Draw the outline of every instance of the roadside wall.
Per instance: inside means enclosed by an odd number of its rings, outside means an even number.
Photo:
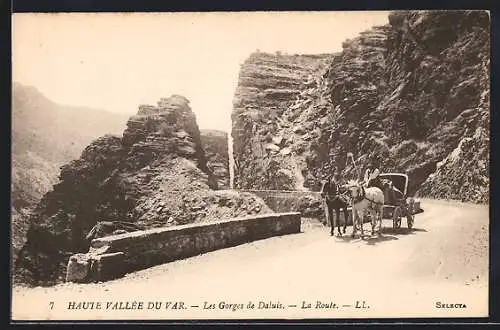
[[[95,239],[91,243],[89,253],[72,256],[68,264],[66,281],[81,282],[103,281],[123,276],[124,274],[160,264],[193,256],[215,250],[229,247],[261,239],[301,232],[301,214],[296,212],[289,212],[223,220],[217,222],[193,224],[179,226],[158,228],[142,231],[138,231]]]

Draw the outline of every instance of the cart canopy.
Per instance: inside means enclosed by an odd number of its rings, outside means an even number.
[[[400,173],[383,173],[379,174],[379,179],[387,179],[391,181],[397,189],[401,191],[403,194],[405,198],[407,194],[408,182],[408,177],[406,174]]]

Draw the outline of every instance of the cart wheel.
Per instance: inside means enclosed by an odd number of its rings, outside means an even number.
[[[414,221],[414,216],[412,215],[408,215],[407,218],[407,225],[408,229],[412,229]]]
[[[396,229],[401,227],[402,211],[400,206],[396,206],[393,212],[393,228]]]

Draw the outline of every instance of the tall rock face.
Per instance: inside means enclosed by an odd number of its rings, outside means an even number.
[[[130,118],[122,137],[106,135],[92,142],[82,153],[80,158],[62,166],[60,174],[60,181],[43,197],[30,218],[31,225],[27,234],[27,241],[19,253],[15,271],[15,281],[40,285],[52,284],[63,280],[68,254],[87,251],[89,244],[86,236],[97,222],[106,221],[131,222],[142,228],[178,225],[265,212],[271,212],[261,199],[251,194],[217,190],[217,181],[208,166],[195,116],[191,110],[187,99],[177,94],[167,98],[161,99],[157,106],[144,105],[140,107],[137,115]]]
[[[489,15],[484,11],[403,11],[390,13],[388,25],[375,27],[344,43],[342,52],[331,55],[326,69],[319,66],[312,70],[314,84],[306,86],[311,81],[291,69],[288,77],[296,77],[295,86],[304,86],[301,92],[279,99],[283,109],[275,116],[269,105],[275,99],[267,94],[265,84],[248,89],[247,72],[265,71],[269,77],[281,77],[281,63],[289,63],[278,57],[264,63],[259,58],[269,59],[269,54],[254,54],[243,64],[233,112],[233,127],[235,148],[245,148],[244,152],[235,153],[240,188],[295,189],[302,187],[311,190],[317,190],[321,182],[334,166],[340,169],[346,178],[354,178],[358,175],[347,156],[348,151],[353,153],[360,173],[371,160],[379,161],[382,171],[406,172],[410,178],[409,194],[439,198],[449,198],[480,202],[487,200],[488,183],[489,111]],[[449,176],[471,171],[460,180],[450,180]],[[469,190],[465,190],[459,182],[470,182]],[[297,165],[294,171],[290,171],[290,164]]]
[[[242,66],[239,76],[239,81],[233,103],[232,122],[233,151],[235,162],[234,187],[241,189],[302,189],[304,178],[301,170],[304,166],[302,157],[297,157],[292,147],[298,142],[284,132],[295,129],[291,125],[291,121],[285,117],[285,111],[294,107],[295,102],[305,97],[320,81],[313,75],[326,66],[331,56],[327,55],[296,55],[270,54],[257,52],[251,55]],[[306,133],[306,127],[296,134]]]
[[[106,133],[118,134],[122,132],[129,116],[98,109],[63,105],[56,103],[49,99],[34,87],[14,82],[12,88],[12,180],[11,184],[12,210],[12,249],[14,261],[18,251],[24,243],[28,226],[29,213],[58,180],[58,174],[61,166],[65,163],[78,158],[83,149],[94,139]]]
[[[439,163],[450,156],[463,141],[476,136],[480,141],[481,149],[474,158],[479,157],[477,172],[481,172],[477,186],[470,189],[483,191],[481,198],[476,194],[464,196],[457,180],[449,186],[449,193],[444,194],[421,191],[417,191],[419,195],[440,198],[450,198],[468,201],[480,202],[488,199],[489,178],[487,165],[489,161],[489,100],[490,30],[488,13],[479,11],[439,11],[419,13],[409,12],[394,14],[389,17],[394,30],[389,45],[389,55],[390,63],[398,63],[387,69],[388,81],[401,81],[398,85],[391,83],[390,94],[386,95],[380,106],[382,111],[384,106],[395,115],[391,124],[388,120],[384,127],[391,127],[396,133],[395,142],[407,144],[394,155],[404,160],[400,164],[414,178],[413,190],[417,190],[437,168]],[[476,171],[468,166],[472,165],[463,152],[456,161],[454,166],[457,172]],[[447,186],[446,179],[440,182],[434,179],[434,184]],[[439,170],[434,177],[439,178],[445,173]],[[411,118],[405,121],[398,118]],[[476,134],[481,130],[485,134]],[[482,174],[486,171],[486,179]]]
[[[230,183],[229,165],[228,144],[228,134],[222,131],[205,129],[200,129],[201,137],[201,141],[207,160],[207,165],[217,180],[219,189],[229,189]]]

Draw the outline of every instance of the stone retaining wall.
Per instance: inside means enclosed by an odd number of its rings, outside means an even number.
[[[268,190],[244,190],[261,197],[269,208],[276,212],[300,212],[303,217],[316,218],[328,226],[326,215],[326,205],[319,192],[307,191],[290,191]],[[352,226],[352,219],[351,208],[348,206],[348,217],[347,224]],[[341,222],[343,225],[343,215],[341,215]],[[335,211],[333,215],[335,218]]]
[[[275,212],[300,212],[303,218],[304,217],[316,218],[326,224],[326,206],[319,192],[307,191],[293,191],[271,190],[246,190],[244,191],[249,192],[262,198],[268,207]],[[410,202],[408,205],[412,214],[417,214],[422,212],[420,199],[409,198]],[[392,209],[389,207],[384,207],[383,219],[392,219]],[[347,224],[352,226],[352,216],[351,207],[348,207],[348,217]],[[341,224],[343,224],[343,214],[341,216]],[[369,218],[365,218],[365,222],[369,222]],[[335,211],[333,214],[335,218]]]
[[[127,273],[175,260],[193,256],[215,250],[238,245],[244,243],[275,236],[297,233],[301,232],[301,214],[296,212],[267,214],[241,218],[237,218],[208,223],[192,224],[179,226],[158,228],[127,233],[95,239],[91,243],[89,253],[72,256],[68,263],[66,280],[73,282],[83,282],[102,281],[120,277]]]
[[[319,192],[299,191],[268,190],[267,190],[245,190],[245,192],[249,192],[262,198],[268,207],[275,212],[300,212],[303,217],[310,217],[323,219],[325,218],[324,203]]]

